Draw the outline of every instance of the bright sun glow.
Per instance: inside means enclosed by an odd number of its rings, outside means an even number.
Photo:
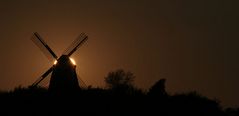
[[[57,60],[55,60],[54,63],[55,66],[57,64]]]
[[[73,65],[76,65],[76,61],[75,63],[74,59],[70,58],[71,61]]]
[[[76,65],[76,63],[74,59],[70,58],[70,62],[71,61],[73,65]],[[57,60],[55,60],[54,63],[55,66],[57,64]]]

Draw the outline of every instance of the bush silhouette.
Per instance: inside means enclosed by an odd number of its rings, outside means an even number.
[[[170,104],[173,111],[175,111],[174,113],[185,115],[190,115],[199,116],[203,115],[204,116],[220,116],[223,114],[222,111],[222,110],[218,102],[219,101],[208,99],[208,98],[201,95],[196,92],[190,92],[188,93],[182,94],[178,94],[171,97]]]

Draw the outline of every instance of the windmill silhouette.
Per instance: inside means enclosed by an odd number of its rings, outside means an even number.
[[[40,35],[36,32],[35,31],[33,38],[31,39],[43,52],[51,62],[55,61],[52,67],[51,67],[36,80],[31,86],[31,87],[35,87],[43,80],[52,72],[52,74],[50,80],[49,89],[48,87],[49,92],[57,93],[61,93],[70,92],[76,91],[80,89],[80,87],[85,87],[86,85],[80,77],[79,76],[80,84],[78,81],[76,70],[76,66],[75,62],[69,57],[89,38],[83,33],[81,33],[63,53],[60,57],[57,57],[57,56],[47,44]]]

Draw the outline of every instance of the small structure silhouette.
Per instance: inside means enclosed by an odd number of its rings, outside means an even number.
[[[163,97],[167,97],[168,95],[165,89],[165,85],[166,79],[161,79],[155,83],[149,90],[148,95],[152,96]]]

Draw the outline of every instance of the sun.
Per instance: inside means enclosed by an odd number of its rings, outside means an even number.
[[[71,61],[73,65],[76,65],[76,63],[74,59],[72,58],[70,58]]]
[[[75,65],[76,65],[76,63],[74,59],[73,58],[69,58],[72,64]],[[56,65],[57,64],[57,60],[55,60],[53,64]]]
[[[54,63],[55,66],[57,64],[57,60],[55,60]]]

